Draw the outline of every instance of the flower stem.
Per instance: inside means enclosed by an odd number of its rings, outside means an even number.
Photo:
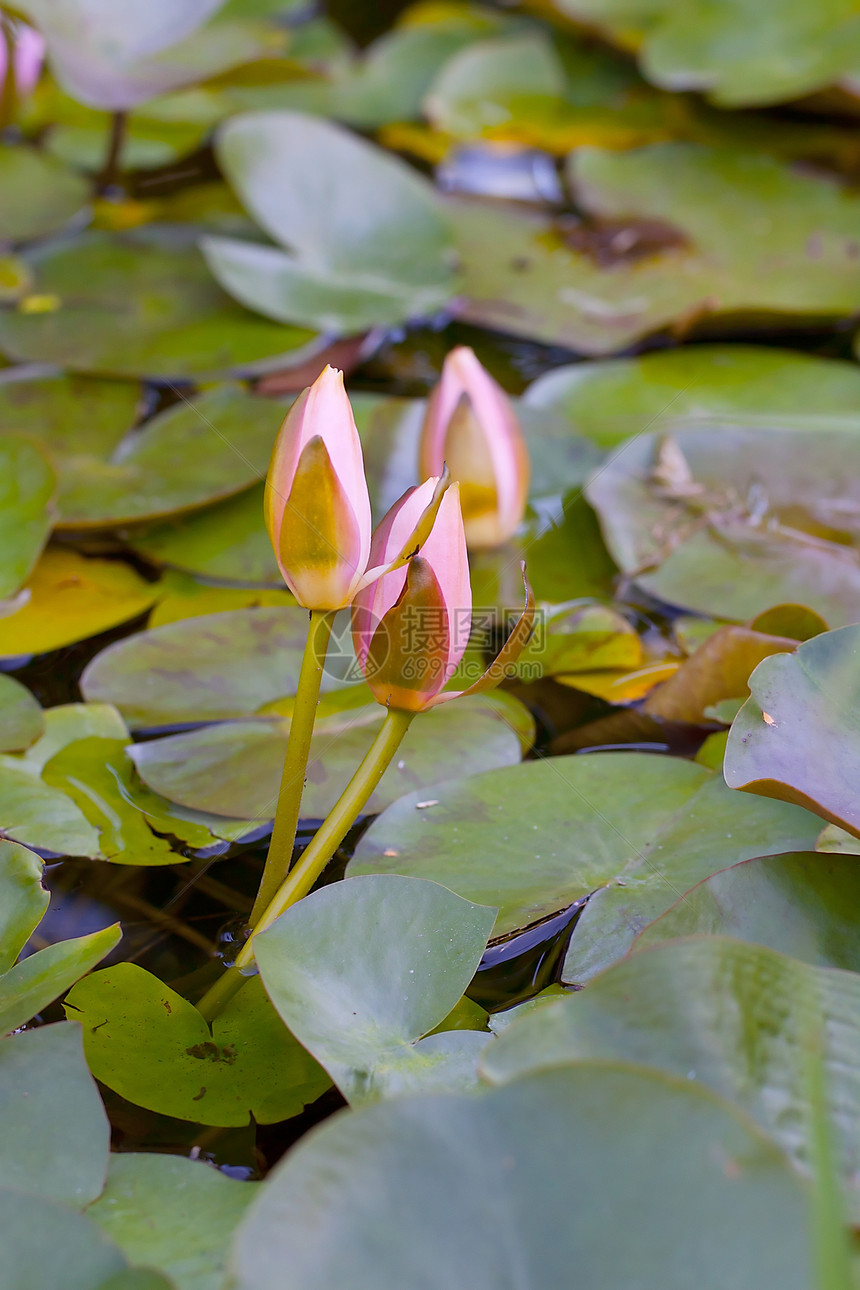
[[[285,879],[290,866],[298,823],[324,664],[335,614],[333,611],[311,610],[308,631],[292,716],[274,823],[266,863],[258,892],[250,917],[251,926],[255,926]]]
[[[390,709],[374,742],[336,804],[304,852],[300,860],[281,885],[255,925],[252,933],[235,962],[197,1004],[198,1009],[210,1022],[242,986],[254,961],[253,942],[255,936],[266,929],[288,908],[306,895],[319,877],[374,791],[403,739],[415,714],[407,711]]]
[[[97,181],[100,192],[106,193],[119,182],[122,152],[126,137],[128,115],[126,111],[114,111],[111,116],[106,156],[103,166]]]

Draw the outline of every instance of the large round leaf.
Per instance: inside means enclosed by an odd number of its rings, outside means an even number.
[[[675,432],[680,428],[722,421],[826,429],[840,422],[860,429],[860,368],[853,363],[824,359],[801,352],[749,345],[700,345],[677,347],[636,357],[559,367],[534,380],[524,397],[525,404],[562,415],[574,431],[608,448],[646,430]]]
[[[648,433],[625,443],[587,485],[587,497],[598,513],[609,550],[623,571],[649,592],[670,603],[718,617],[741,620],[752,618],[777,602],[802,602],[836,626],[860,617],[860,529],[856,517],[860,503],[860,435],[850,423],[835,429],[758,428],[716,423],[707,428],[679,428],[669,439]]]
[[[483,1066],[490,1079],[504,1081],[528,1072],[578,1060],[642,1062],[686,1080],[697,1080],[741,1106],[806,1171],[814,1156],[811,1138],[810,1054],[821,1055],[827,1116],[831,1120],[852,1221],[860,1214],[860,1076],[860,975],[809,966],[760,946],[715,936],[663,943],[637,953],[609,969],[579,994],[539,1007],[510,1025],[484,1055]]]
[[[264,484],[259,484],[226,501],[187,516],[132,533],[129,538],[135,550],[154,562],[214,579],[282,587],[283,581],[264,523],[263,510]]]
[[[860,865],[854,855],[806,853],[755,858],[727,868],[699,884],[641,932],[634,945],[635,950],[666,940],[701,934],[724,935],[764,945],[805,962],[860,972]]]
[[[232,721],[135,745],[129,752],[142,779],[154,791],[191,809],[264,821],[271,819],[276,807],[290,723],[283,719],[259,719],[252,721]],[[405,793],[418,792],[449,774],[452,759],[462,766],[464,775],[515,764],[521,759],[521,731],[530,724],[527,711],[513,699],[502,703],[494,696],[476,696],[447,704],[420,717],[409,729],[394,761],[366,804],[368,813],[378,812]],[[372,701],[368,706],[320,721],[314,735],[302,803],[303,817],[326,817],[377,734],[385,711]]]
[[[774,316],[781,322],[805,317],[819,320],[852,314],[860,281],[860,260],[856,255],[859,199],[828,180],[798,173],[784,163],[735,148],[710,148],[689,144],[661,144],[625,152],[592,148],[576,148],[570,163],[575,200],[597,226],[594,238],[571,236],[545,214],[524,214],[484,202],[452,202],[448,207],[463,265],[464,286],[461,316],[470,322],[592,354],[612,353],[680,319],[688,327],[698,319],[717,315],[735,327],[742,316]],[[611,245],[619,233],[618,250],[604,256],[601,239]]]
[[[860,756],[860,715],[857,708],[860,695],[860,626],[852,626],[821,635],[801,644],[795,654],[774,656],[760,664],[750,678],[751,696],[738,715],[731,729],[725,757],[725,779],[731,787],[802,804],[837,825],[860,837],[860,797],[855,757]]]
[[[27,146],[12,147],[0,145],[0,242],[16,242],[39,238],[58,231],[83,209],[89,195],[87,181],[65,168],[61,163]]]
[[[55,487],[54,472],[45,456],[36,445],[18,436],[0,437],[0,601],[17,591],[33,568],[50,532],[52,519],[51,503]]]
[[[4,1185],[45,1199],[63,1201],[80,1209],[101,1193],[107,1171],[110,1129],[102,1102],[84,1059],[80,1026],[73,1022],[46,1026],[0,1040],[0,1164]]]
[[[34,695],[22,684],[6,674],[0,674],[0,752],[23,751],[43,733],[44,721],[41,707]]]
[[[6,973],[16,961],[20,952],[44,914],[49,902],[49,895],[41,883],[43,866],[40,858],[24,846],[4,838],[0,843],[0,973]]]
[[[65,1205],[42,1201],[24,1192],[8,1189],[5,1185],[0,1188],[0,1236],[4,1251],[3,1290],[31,1290],[35,1287],[61,1287],[65,1290],[161,1290],[148,1282],[113,1280],[126,1270],[127,1264],[119,1248],[111,1242],[93,1221]]]
[[[485,1095],[403,1098],[335,1117],[291,1153],[270,1176],[240,1228],[231,1263],[236,1290],[374,1290],[390,1287],[502,1290],[575,1284],[609,1290],[658,1285],[662,1290],[765,1290],[811,1290],[804,1192],[772,1145],[702,1089],[646,1071],[596,1063],[541,1074]]]
[[[758,801],[754,810],[746,809],[753,800],[729,792],[721,777],[691,762],[641,753],[615,752],[545,759],[433,786],[430,807],[416,809],[427,793],[402,796],[375,821],[360,841],[348,873],[395,872],[430,878],[479,903],[500,906],[496,935],[523,927],[595,892],[576,927],[564,972],[569,979],[581,981],[626,952],[636,933],[700,880],[738,860],[770,852],[811,849],[821,826],[810,814],[786,805]]]
[[[169,1276],[179,1290],[214,1290],[221,1284],[228,1243],[235,1226],[254,1197],[257,1185],[228,1177],[205,1164],[172,1154],[114,1153],[110,1158],[107,1181],[100,1196],[86,1213],[118,1245],[132,1264],[157,1268]]]
[[[271,112],[237,116],[220,130],[217,148],[220,165],[248,210],[271,237],[289,252],[253,243],[208,236],[202,245],[217,280],[242,303],[277,320],[349,333],[435,311],[448,301],[455,287],[450,233],[429,184],[401,161],[329,122],[297,113]]]
[[[50,307],[42,312],[0,311],[0,347],[10,358],[45,360],[73,370],[122,377],[153,376],[167,380],[283,366],[306,356],[314,335],[309,331],[269,323],[238,307],[217,286],[187,232],[154,228],[126,234],[91,233],[72,244],[59,244],[34,251],[29,259],[36,279],[36,290]]]

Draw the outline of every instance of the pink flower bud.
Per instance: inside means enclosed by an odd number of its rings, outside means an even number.
[[[366,569],[370,550],[372,522],[361,445],[341,372],[327,366],[311,387],[305,389],[292,406],[279,432],[267,475],[264,510],[267,528],[283,577],[301,605],[311,609],[334,610],[350,603]]]
[[[16,98],[21,100],[30,94],[38,81],[43,64],[45,45],[41,34],[31,27],[21,23],[14,26],[14,36],[12,57],[14,70]],[[0,30],[0,89],[5,80],[8,68],[9,52],[9,33]]]
[[[453,675],[465,651],[471,627],[471,591],[468,562],[458,488],[453,484],[443,496],[431,531],[408,565],[387,573],[358,593],[353,606],[353,635],[356,653],[378,703],[415,712],[429,706]],[[373,535],[371,564],[384,565],[399,553],[430,503],[439,481],[433,478],[405,493],[384,518]]]
[[[468,545],[475,548],[499,546],[511,537],[524,517],[529,483],[529,461],[524,439],[510,400],[496,381],[489,375],[470,348],[457,347],[447,355],[439,381],[429,399],[421,436],[420,465],[422,475],[438,474],[446,461],[453,480],[460,482],[463,516]]]

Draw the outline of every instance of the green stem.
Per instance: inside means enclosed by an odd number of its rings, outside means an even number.
[[[101,192],[106,192],[116,185],[119,179],[120,171],[121,156],[126,136],[128,112],[124,111],[114,111],[111,117],[106,158],[97,182]]]
[[[18,98],[15,69],[15,44],[11,24],[4,19],[4,15],[0,12],[0,41],[5,41],[6,51],[6,73],[0,89],[0,131],[15,123],[17,112],[17,102]]]
[[[254,960],[253,941],[255,936],[266,929],[288,908],[306,895],[320,876],[375,789],[395,754],[415,714],[411,712],[390,709],[376,738],[338,801],[304,852],[300,860],[284,881],[254,927],[254,931],[240,953],[234,966],[228,969],[197,1005],[204,1017],[211,1021],[240,989]]]
[[[311,610],[307,638],[290,725],[289,735],[273,828],[266,863],[258,892],[249,920],[252,927],[256,925],[286,877],[290,867],[298,823],[324,664],[335,615],[333,611]]]

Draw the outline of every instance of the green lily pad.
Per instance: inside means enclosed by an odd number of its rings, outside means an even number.
[[[0,1190],[0,1224],[4,1253],[3,1290],[30,1290],[34,1287],[62,1286],[64,1290],[159,1290],[158,1286],[121,1279],[127,1265],[119,1248],[110,1241],[92,1220],[63,1204],[55,1204],[4,1186]]]
[[[131,1263],[154,1267],[167,1274],[176,1290],[216,1290],[221,1285],[229,1240],[234,1229],[257,1192],[257,1185],[232,1179],[202,1163],[173,1155],[136,1153],[112,1154],[104,1191],[86,1213],[117,1244]]]
[[[847,0],[821,7],[812,0],[798,0],[791,4],[740,0],[715,8],[701,0],[679,11],[669,0],[553,0],[554,6],[565,18],[591,25],[626,49],[636,49],[643,73],[655,83],[668,89],[705,91],[714,102],[725,107],[769,104],[797,98],[856,74],[860,68],[860,35],[857,28],[855,7]]]
[[[62,1201],[81,1209],[102,1191],[108,1164],[109,1126],[102,1102],[84,1059],[80,1025],[65,1022],[0,1039],[0,1165],[3,1175],[3,1185],[48,1200]]]
[[[690,428],[719,421],[825,429],[839,423],[857,427],[860,396],[860,367],[853,363],[821,358],[795,351],[743,344],[682,346],[636,357],[558,367],[535,380],[524,396],[525,405],[560,414],[575,432],[608,449],[645,430],[658,431],[662,427],[674,433],[682,426]]]
[[[699,318],[718,316],[729,326],[767,316],[782,323],[832,319],[850,314],[855,307],[860,273],[857,231],[860,201],[831,181],[795,172],[783,162],[735,149],[681,144],[660,144],[625,152],[587,148],[576,149],[569,166],[576,201],[593,222],[592,232],[555,223],[544,214],[523,214],[483,202],[451,201],[446,208],[455,233],[464,279],[460,316],[468,322],[592,354],[612,353],[681,319],[687,328]]]
[[[254,28],[239,22],[206,23],[220,6],[221,0],[186,0],[179,8],[170,0],[154,0],[145,6],[119,10],[107,0],[18,0],[16,7],[36,25],[45,37],[48,58],[55,74],[67,93],[91,106],[120,112],[182,85],[211,76],[266,52],[266,42]]]
[[[650,593],[674,605],[728,619],[748,620],[775,603],[801,600],[837,627],[860,616],[860,569],[855,558],[860,536],[860,437],[852,427],[807,429],[761,428],[716,423],[707,428],[679,429],[668,438],[646,433],[626,443],[587,486],[586,494],[598,513],[609,550],[624,572]],[[666,450],[676,463],[677,479],[666,476]]]
[[[0,766],[0,827],[6,837],[33,847],[63,855],[84,856],[94,858],[99,856],[98,833],[71,799],[63,792],[49,786],[26,769],[12,764],[13,758],[5,758]]]
[[[201,511],[129,534],[129,541],[135,550],[154,562],[209,578],[232,582],[282,587],[284,583],[264,524],[263,511],[264,484],[256,485],[234,497]]]
[[[57,232],[85,207],[89,196],[87,182],[69,170],[60,162],[44,155],[27,146],[0,146],[0,242],[20,242],[39,238]]]
[[[217,1126],[246,1125],[252,1113],[257,1123],[271,1123],[294,1116],[324,1091],[329,1082],[312,1057],[292,1038],[268,1001],[257,978],[249,980],[210,1027],[195,1007],[136,964],[123,963],[90,975],[71,990],[64,1003],[69,1016],[83,1021],[86,1059],[95,1077],[133,1103],[177,1118]]]
[[[220,129],[216,148],[221,168],[251,214],[276,243],[291,250],[217,237],[206,237],[201,245],[208,262],[220,284],[242,304],[279,321],[347,333],[435,312],[448,302],[456,287],[451,236],[430,184],[398,159],[329,122],[297,113],[269,112],[237,116]]]
[[[545,1287],[579,1282],[606,1290],[629,1290],[637,1281],[670,1290],[763,1289],[812,1290],[804,1190],[772,1143],[704,1089],[654,1072],[598,1062],[539,1074],[483,1095],[421,1096],[397,1099],[331,1119],[289,1154],[270,1176],[239,1228],[230,1268],[236,1290],[364,1290],[418,1284],[415,1271],[426,1285],[492,1290],[517,1284]],[[619,1239],[618,1216],[624,1214],[624,1239]]]
[[[282,367],[306,358],[314,340],[313,332],[269,323],[235,305],[216,285],[194,244],[194,231],[153,226],[125,234],[91,233],[70,244],[58,244],[33,251],[28,260],[35,277],[35,290],[50,307],[40,312],[0,311],[0,348],[11,359],[48,361],[70,370],[119,377],[154,376],[168,381]]]
[[[52,520],[52,499],[55,488],[55,478],[49,462],[36,445],[19,436],[0,436],[0,554],[0,600],[17,591],[35,565],[50,532]]]
[[[238,388],[214,389],[182,400],[124,440],[105,460],[78,456],[65,462],[60,474],[60,505],[63,522],[71,526],[127,523],[174,514],[231,496],[262,479],[286,408],[278,402],[251,396]]]
[[[30,746],[22,756],[14,758],[3,758],[0,764],[21,768],[38,777],[50,759],[71,743],[93,737],[108,739],[128,739],[128,731],[117,709],[110,704],[88,703],[74,703],[61,705],[44,710],[45,731],[35,743]]]
[[[254,942],[256,958],[265,989],[291,1033],[314,1055],[350,1102],[373,1100],[402,1091],[455,1089],[475,1083],[476,1055],[489,1039],[486,1030],[455,1030],[425,1038],[453,1009],[474,975],[495,919],[496,910],[471,904],[439,885],[394,875],[369,875],[324,887],[294,905]]]
[[[3,838],[0,842],[0,973],[6,973],[15,963],[19,954],[48,907],[49,895],[41,883],[43,866],[39,857],[25,847]]]
[[[274,817],[290,723],[282,718],[224,722],[197,730],[140,743],[128,751],[142,779],[154,791],[193,810],[264,821]],[[522,754],[522,728],[532,726],[526,709],[506,695],[464,698],[421,715],[411,726],[394,761],[365,806],[368,813],[378,812],[406,792],[418,791],[448,774],[453,757],[466,775],[518,763]],[[326,817],[375,737],[385,712],[365,692],[368,705],[319,722],[313,739],[301,810],[305,818]],[[526,747],[531,743],[530,733],[525,734]]]
[[[663,941],[701,934],[722,935],[766,946],[807,963],[857,972],[860,968],[857,931],[860,920],[860,867],[852,855],[805,853],[755,858],[733,866],[701,882],[641,933],[633,945],[636,950]]]
[[[716,774],[691,762],[641,753],[611,753],[549,758],[432,786],[433,806],[418,811],[419,793],[401,797],[372,824],[360,841],[347,873],[392,872],[429,878],[478,903],[500,906],[495,936],[529,925],[594,892],[573,934],[565,965],[565,980],[582,981],[627,952],[635,934],[697,882],[736,861],[767,853],[811,849],[820,827],[815,818],[797,808],[734,795]]]
[[[44,732],[44,720],[41,707],[34,695],[22,684],[6,674],[0,674],[0,752],[24,751]]]
[[[271,702],[295,692],[307,633],[307,611],[298,606],[241,609],[174,622],[124,639],[105,649],[85,668],[80,685],[87,700],[115,703],[132,728],[252,715]],[[323,693],[340,687],[341,682],[330,672],[323,675]]]
[[[122,938],[120,924],[113,925],[82,937],[67,939],[46,947],[24,958],[0,978],[0,1034],[10,1032],[27,1023],[110,953]]]
[[[857,1164],[860,1159],[855,1068],[860,1038],[860,982],[856,974],[809,966],[765,948],[722,937],[699,937],[653,946],[612,967],[577,996],[537,1009],[506,1030],[484,1054],[483,1069],[496,1082],[569,1061],[621,1061],[648,1064],[682,1079],[699,1081],[721,1096],[736,1103],[767,1132],[805,1173],[810,1167],[809,1050],[818,1048],[823,1059],[828,1115],[832,1122],[844,1189],[853,1222],[860,1211]]]
[[[758,666],[750,679],[751,696],[732,725],[726,752],[725,775],[730,787],[798,803],[856,836],[860,836],[860,800],[854,772],[854,757],[860,731],[857,714],[858,662],[860,655],[860,626],[850,626],[803,642],[794,654],[774,656]]]

